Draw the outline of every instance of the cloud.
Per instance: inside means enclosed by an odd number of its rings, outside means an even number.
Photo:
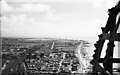
[[[45,20],[49,21],[53,21],[60,20],[60,18],[57,14],[53,13],[56,11],[54,10],[53,10],[51,6],[47,4],[37,3],[28,3],[30,2],[26,3],[21,3],[19,7],[16,7],[12,5],[9,5],[6,0],[2,0],[1,3],[1,5],[2,15],[6,15],[4,16],[9,15],[23,15],[24,14],[28,16],[35,15],[37,14],[39,17]],[[36,16],[31,16],[34,17]]]
[[[60,33],[60,35],[62,34],[61,30],[57,27],[58,25],[57,26],[52,23],[54,22],[49,22],[49,20],[42,21],[38,21],[34,19],[36,18],[28,17],[26,16],[28,15],[22,14],[20,15],[15,15],[17,16],[13,15],[9,16],[11,17],[7,17],[5,16],[1,17],[1,28],[2,36],[7,36],[11,37],[9,36],[13,37],[11,36],[18,37],[52,37],[57,35],[59,35],[55,33]]]
[[[11,15],[10,18],[6,17],[2,17],[1,20],[2,23],[1,24],[2,36],[17,36],[21,37],[19,36],[23,37],[21,36],[25,37],[33,35],[38,32],[39,32],[39,28],[40,30],[44,27],[41,26],[45,24],[44,23],[35,21],[34,18],[29,18],[25,15],[21,15],[17,16]],[[10,34],[12,35],[9,35]]]
[[[1,12],[8,11],[6,12],[11,11],[13,10],[13,7],[7,4],[6,0],[1,0]]]
[[[9,2],[95,2],[104,1],[102,2],[107,1],[115,1],[113,0],[6,0]],[[119,0],[115,0],[117,1]]]
[[[108,9],[109,8],[112,6],[113,6],[120,0],[6,0],[9,2],[88,2],[93,4],[93,7],[98,8],[100,8],[104,6]]]
[[[2,0],[1,5],[2,3],[2,11],[3,13],[6,12],[7,14],[8,12],[9,16],[10,17],[6,16],[7,15],[1,17],[1,28],[2,36],[9,36],[13,37],[11,36],[22,37],[38,37],[43,36],[41,37],[46,36],[46,37],[53,36],[55,34],[56,34],[54,31],[59,31],[53,28],[55,27],[57,27],[53,24],[52,23],[54,22],[61,19],[58,15],[54,14],[53,15],[53,11],[51,7],[51,6],[45,4],[37,3],[24,3],[19,7],[15,7],[11,5],[7,5],[9,4],[4,0]],[[44,17],[42,19],[44,20],[40,21],[42,20],[36,20],[36,17],[35,16],[31,16],[25,13],[27,12],[33,14],[40,13],[38,12],[44,13]],[[11,14],[9,14],[9,13],[13,13]],[[53,31],[51,30],[53,29]],[[52,33],[53,35],[51,35]],[[10,34],[12,35],[9,35]]]
[[[1,3],[1,8],[2,12],[9,12],[7,11],[12,12],[51,12],[52,11],[51,6],[45,4],[37,3],[25,3],[23,4],[19,7],[15,7],[11,5],[8,4],[6,0],[2,0]]]
[[[17,11],[28,12],[50,12],[51,11],[51,7],[48,5],[38,3],[40,4],[38,4],[26,3],[28,4],[24,4],[20,7],[22,8],[18,8],[14,9]]]
[[[81,22],[78,21],[72,22],[65,21],[67,22],[63,21],[65,20],[56,22],[56,20],[51,21],[47,20],[40,22],[42,21],[36,21],[35,18],[26,17],[28,16],[21,14],[23,15],[16,15],[18,16],[13,15],[12,14],[9,18],[4,16],[5,17],[1,17],[1,22],[2,22],[1,24],[2,36],[9,36],[13,37],[11,36],[22,37],[49,37],[64,38],[68,38],[77,39],[81,37],[86,36],[88,37],[96,35],[100,32],[100,28],[98,24],[101,24],[101,21],[97,20],[93,20],[92,22],[84,21],[81,20]],[[90,28],[89,26],[90,24]]]
[[[106,25],[102,22],[107,23],[102,20],[101,20],[97,17],[96,17],[92,19],[90,18],[94,16],[87,16],[91,14],[85,14],[71,12],[61,13],[54,13],[54,12],[53,8],[49,5],[48,4],[34,3],[24,3],[18,7],[15,7],[11,5],[8,5],[7,2],[4,1],[2,6],[6,6],[7,10],[9,7],[9,12],[7,13],[11,12],[11,13],[15,12],[17,15],[13,14],[11,15],[10,13],[9,17],[5,16],[2,16],[1,20],[2,24],[2,36],[11,36],[34,37],[52,37],[69,38],[78,38],[87,36],[85,37],[95,36],[99,34],[100,34],[101,30],[100,29],[101,25]],[[45,13],[44,19],[43,17],[41,22],[41,18],[37,17],[38,19],[37,21],[35,16],[31,16],[27,14],[26,13],[26,12],[31,13],[33,15],[35,15],[37,11],[38,13],[40,12]],[[97,4],[97,1],[93,2],[91,3]],[[42,14],[40,13],[41,14],[37,14],[37,16]],[[87,10],[84,11],[88,12]],[[4,12],[6,12],[5,9]],[[88,17],[86,18],[85,18],[86,16]],[[19,14],[16,13],[21,13]],[[96,16],[98,16],[97,14]],[[99,2],[98,3],[99,5]],[[10,34],[12,35],[9,35]]]

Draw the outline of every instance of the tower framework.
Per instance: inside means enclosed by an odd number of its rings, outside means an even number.
[[[102,34],[98,35],[99,39],[94,45],[96,49],[94,50],[95,54],[93,56],[93,60],[90,62],[93,66],[93,73],[94,75],[98,75],[98,71],[99,72],[103,75],[113,75],[113,63],[120,63],[120,58],[113,58],[113,54],[114,48],[115,47],[114,42],[117,41],[119,42],[120,40],[120,34],[118,30],[120,23],[120,14],[119,16],[120,12],[120,0],[116,6],[111,8],[112,9],[108,9],[109,14],[108,14],[109,16],[107,21],[106,26],[101,28],[102,30]],[[107,45],[106,54],[104,58],[100,58],[102,50],[103,49],[104,43],[106,40],[110,40],[109,41]],[[102,66],[98,64],[100,63],[103,63],[103,67],[100,67]]]

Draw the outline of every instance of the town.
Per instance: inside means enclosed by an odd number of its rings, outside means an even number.
[[[86,41],[82,40],[77,40],[59,39],[36,39],[38,40],[33,39],[17,38],[2,38],[2,74],[5,75],[6,75],[10,73],[17,75],[16,74],[22,75],[35,73],[42,74],[63,74],[67,75],[67,74],[84,73],[91,73],[92,71],[92,67],[89,63],[91,59],[90,59],[86,50],[87,50],[86,48],[90,47],[90,43]]]

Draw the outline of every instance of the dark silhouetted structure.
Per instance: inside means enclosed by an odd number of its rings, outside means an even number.
[[[113,51],[115,44],[114,46],[114,41],[120,41],[120,33],[117,33],[118,28],[120,23],[120,15],[118,15],[120,12],[120,0],[117,5],[114,7],[108,10],[109,14],[107,15],[109,15],[107,23],[105,27],[100,29],[102,29],[102,33],[103,34],[99,35],[99,40],[94,45],[96,49],[95,51],[94,49],[95,54],[93,56],[93,60],[90,62],[93,66],[93,73],[94,75],[98,75],[98,72],[102,74],[103,75],[113,75],[113,63],[120,63],[120,58],[113,58]],[[109,40],[109,41],[107,45],[106,54],[104,58],[100,58],[100,57],[102,50],[105,40]],[[100,63],[103,63],[103,67],[100,67],[102,66],[98,64]]]

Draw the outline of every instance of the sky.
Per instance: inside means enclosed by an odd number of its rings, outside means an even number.
[[[102,33],[101,31],[101,27],[105,27],[108,17],[108,9],[114,7],[118,1],[119,0],[1,0],[0,3],[1,13],[0,17],[1,23],[1,36],[4,37],[13,37],[40,38],[58,38],[69,39],[86,40],[95,43],[98,39],[98,35]],[[114,54],[117,55],[119,54]]]
[[[93,40],[97,38],[97,35],[101,34],[101,27],[103,27],[107,24],[106,23],[108,16],[107,10],[112,7],[116,4],[118,0],[114,1],[116,0],[1,0],[1,30],[2,36],[7,37],[31,37],[40,38],[44,37],[49,38],[56,38],[75,39],[84,39],[88,40],[92,39]]]

